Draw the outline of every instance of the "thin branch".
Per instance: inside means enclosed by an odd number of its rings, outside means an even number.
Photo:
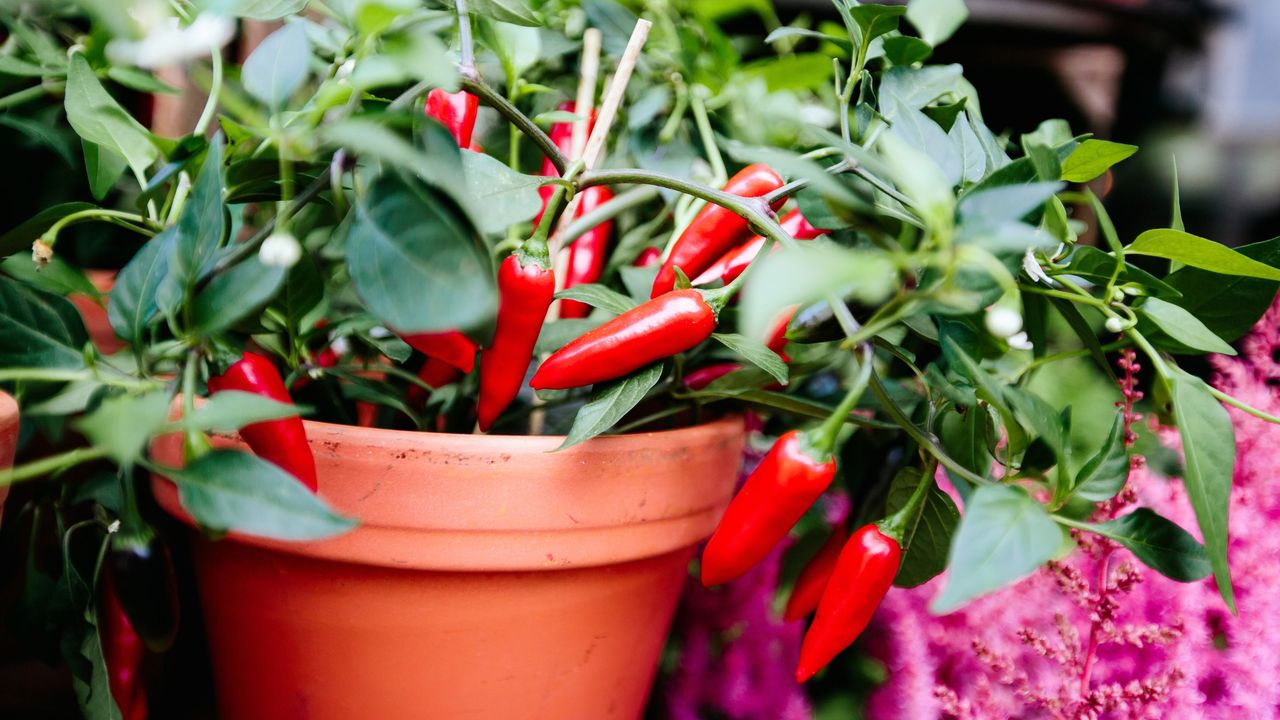
[[[461,88],[475,95],[482,101],[494,109],[515,126],[538,147],[539,151],[550,160],[562,175],[568,164],[568,161],[547,134],[543,131],[504,97],[476,76],[469,76],[464,73],[461,79]]]

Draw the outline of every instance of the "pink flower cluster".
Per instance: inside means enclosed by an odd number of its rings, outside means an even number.
[[[1012,586],[940,618],[926,610],[942,579],[910,591],[892,590],[866,636],[866,647],[887,666],[889,681],[872,695],[867,713],[870,718],[1158,718],[1255,719],[1280,717],[1280,643],[1271,620],[1280,615],[1280,487],[1275,472],[1280,466],[1280,428],[1231,408],[1237,443],[1237,458],[1231,502],[1229,554],[1240,615],[1229,614],[1211,579],[1189,584],[1176,583],[1139,564],[1125,549],[1093,536],[1077,535],[1081,550]],[[1280,414],[1280,308],[1277,304],[1258,324],[1239,358],[1214,357],[1216,386],[1257,408]],[[1196,522],[1181,481],[1162,478],[1138,461],[1122,496],[1099,510],[1105,519],[1138,505],[1148,506],[1195,534]],[[1119,367],[1125,374],[1123,413],[1132,418],[1134,357],[1126,356]],[[1161,441],[1177,447],[1177,432],[1163,428]]]

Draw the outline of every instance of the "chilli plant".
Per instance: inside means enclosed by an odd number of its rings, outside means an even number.
[[[1223,352],[1266,310],[1280,280],[1274,241],[1234,250],[1185,231],[1175,204],[1170,224],[1123,242],[1090,184],[1137,149],[1073,132],[1058,120],[1015,138],[992,131],[960,66],[928,64],[934,49],[965,20],[963,0],[915,0],[898,6],[835,0],[833,22],[784,27],[767,11],[768,37],[729,38],[717,23],[734,4],[545,0],[143,0],[19,5],[4,16],[10,34],[0,49],[0,121],[71,155],[63,123],[38,121],[51,102],[63,109],[95,201],[51,205],[0,237],[0,378],[33,423],[18,465],[0,473],[0,484],[46,478],[25,511],[52,516],[68,558],[57,576],[29,567],[23,612],[64,597],[61,637],[87,708],[109,717],[137,690],[110,677],[115,705],[104,692],[102,628],[121,624],[90,599],[104,567],[127,621],[153,650],[169,644],[178,613],[169,601],[167,556],[139,508],[149,472],[173,479],[185,508],[203,529],[305,541],[354,527],[321,499],[301,417],[405,430],[563,434],[562,451],[602,433],[675,428],[748,408],[780,437],[729,507],[699,564],[707,585],[733,580],[769,553],[839,477],[864,518],[807,569],[787,615],[815,612],[796,677],[807,680],[857,637],[890,585],[915,586],[951,569],[934,609],[943,613],[1072,551],[1071,530],[1107,536],[1176,581],[1214,577],[1226,606],[1235,607],[1225,548],[1235,442],[1223,402],[1275,422],[1178,366],[1176,357]],[[1153,410],[1181,431],[1186,483],[1204,543],[1149,509],[1097,523],[1094,510],[1122,489],[1131,453],[1121,411],[1056,406],[1037,393],[1067,359],[1088,358],[1109,375],[1115,353],[1132,349],[1147,357]],[[209,100],[187,136],[157,137],[129,111],[140,94],[172,91],[148,70],[181,61]],[[138,246],[104,294],[64,257],[91,238]],[[284,21],[238,66],[222,57],[237,18]],[[120,351],[97,350],[67,294],[103,302]],[[184,466],[164,467],[148,454],[153,438],[182,434]],[[1072,417],[1107,418],[1101,440],[1082,447]],[[213,447],[209,435],[238,430],[254,454]],[[965,503],[963,516],[934,480],[943,471]]]

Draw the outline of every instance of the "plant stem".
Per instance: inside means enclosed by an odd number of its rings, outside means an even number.
[[[905,551],[907,525],[913,517],[918,522],[919,514],[922,509],[922,503],[928,492],[935,484],[934,476],[938,462],[930,456],[922,469],[920,479],[916,488],[904,506],[880,524],[881,530],[898,542]]]
[[[0,109],[6,109],[20,105],[43,96],[47,93],[44,85],[40,84],[35,86],[23,89],[2,97],[0,97]]]
[[[873,371],[870,383],[871,389],[886,411],[895,421],[897,425],[916,441],[919,446],[935,458],[947,469],[970,482],[979,485],[988,484],[988,480],[963,467],[938,446],[933,441],[926,433],[918,428],[892,400],[878,378]]]
[[[702,92],[704,88],[700,85],[695,85],[689,89],[690,104],[707,156],[712,168],[716,181],[722,183],[728,179],[727,171],[712,129],[702,97]]]
[[[0,382],[21,381],[50,382],[70,382],[92,380],[108,385],[133,389],[142,388],[158,387],[160,383],[138,379],[127,376],[108,378],[101,377],[87,370],[71,370],[48,368],[5,368],[0,370]]]
[[[798,178],[762,196],[765,202],[771,206],[779,201],[796,193],[812,184],[812,180],[808,178]],[[857,161],[847,158],[826,168],[826,173],[834,175],[849,171],[857,167]]]
[[[473,74],[469,76],[464,70],[461,80],[461,88],[475,95],[502,115],[532,141],[562,174],[569,163],[554,143],[537,125],[504,97]]]
[[[474,69],[474,46],[466,0],[455,0],[455,4],[458,20],[461,66],[466,69]]]
[[[870,380],[873,367],[873,353],[871,345],[864,343],[862,347],[862,359],[859,365],[859,373],[847,394],[829,418],[813,432],[814,446],[825,458],[834,451],[839,433],[864,393]]]
[[[195,136],[203,136],[216,111],[223,83],[223,68],[220,48],[213,46],[211,54],[212,81],[205,105],[193,131]]]
[[[83,463],[105,458],[109,455],[105,449],[94,447],[78,448],[0,471],[0,487],[8,486],[18,482],[38,477]]]
[[[99,219],[137,231],[141,228],[146,229],[139,234],[153,234],[163,228],[158,223],[136,213],[127,212],[102,208],[92,208],[69,214],[61,218],[42,234],[40,239],[48,245],[53,246],[61,230],[70,225],[89,220]]]
[[[1253,416],[1271,423],[1280,424],[1280,417],[1276,416],[1254,407],[1206,383],[1210,393],[1221,401],[1239,409]]]

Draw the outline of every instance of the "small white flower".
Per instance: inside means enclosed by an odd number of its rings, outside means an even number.
[[[994,336],[1001,338],[1011,338],[1022,329],[1022,316],[1016,311],[1009,308],[993,306],[987,310],[985,317],[985,325],[989,332]]]
[[[1026,332],[1020,331],[1006,339],[1010,348],[1020,350],[1033,350],[1033,345],[1030,341]]]
[[[1045,272],[1035,257],[1033,249],[1028,249],[1024,256],[1022,265],[1024,270],[1031,279],[1036,282],[1042,282],[1049,286],[1053,284],[1051,279]]]
[[[205,13],[200,15],[187,27],[180,26],[178,18],[171,17],[158,21],[142,22],[143,34],[140,40],[114,39],[106,47],[107,56],[112,62],[151,69],[171,65],[192,59],[206,57],[229,42],[235,31],[235,23],[229,18]]]
[[[1123,331],[1126,325],[1124,321],[1118,317],[1108,317],[1104,324],[1107,331],[1113,333],[1119,333]]]
[[[339,336],[330,340],[330,349],[336,354],[340,356],[346,355],[351,351],[349,339],[345,336]]]
[[[348,59],[341,65],[340,65],[335,74],[335,79],[342,80],[350,77],[355,66],[355,62],[354,59]]]
[[[296,238],[288,232],[275,232],[268,236],[259,249],[259,260],[266,266],[292,267],[302,256],[302,247]]]
[[[115,533],[119,531],[121,524],[121,522],[118,518],[109,524],[107,529],[108,533]]]
[[[391,337],[393,333],[388,328],[381,326],[375,326],[370,328],[368,332],[369,336],[376,339]]]

